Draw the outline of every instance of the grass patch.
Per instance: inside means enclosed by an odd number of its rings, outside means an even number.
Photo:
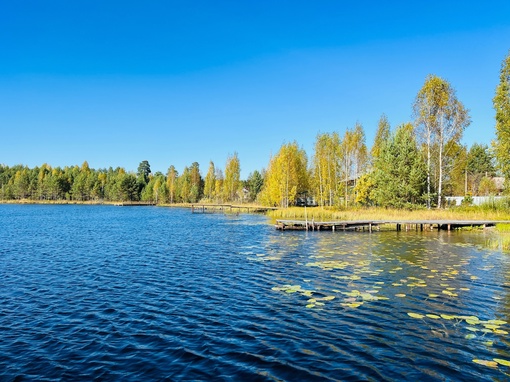
[[[505,233],[510,233],[510,223],[499,223],[497,224],[496,225],[496,229],[498,232]]]
[[[510,252],[510,234],[507,233],[503,233],[487,240],[486,243],[487,248],[491,249],[504,251],[506,252]]]

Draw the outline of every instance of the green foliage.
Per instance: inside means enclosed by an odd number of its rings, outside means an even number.
[[[132,174],[123,174],[121,177],[119,188],[120,196],[121,201],[139,201],[139,190],[137,178]]]
[[[476,143],[474,143],[471,147],[468,153],[467,162],[467,169],[469,173],[476,174],[481,174],[493,176],[495,175],[495,169],[494,162],[492,154],[489,150],[489,146]]]
[[[388,141],[383,147],[379,156],[374,163],[374,169],[371,177],[373,177],[373,189],[369,198],[364,197],[364,202],[373,200],[378,206],[400,208],[408,208],[414,205],[420,205],[423,201],[423,197],[426,181],[426,169],[425,164],[417,148],[412,125],[408,124],[404,124],[398,128],[390,137]]]
[[[149,183],[142,189],[141,196],[141,201],[149,201],[157,204],[161,202],[166,200],[167,196],[167,190],[165,178],[163,174],[159,173],[154,176],[150,178]]]
[[[258,195],[262,189],[264,184],[264,179],[262,175],[259,171],[255,170],[254,172],[250,173],[247,180],[246,185],[249,191],[249,199],[250,201],[254,201],[256,200]]]
[[[142,179],[144,184],[147,184],[149,180],[149,176],[151,172],[149,161],[145,160],[141,162],[140,163],[137,170],[137,176],[141,179]]]
[[[198,162],[193,162],[190,171],[190,192],[189,199],[190,197],[190,202],[194,203],[199,201],[202,197],[203,193],[203,180],[201,176]]]
[[[500,81],[497,87],[493,101],[494,108],[496,112],[496,139],[493,143],[499,167],[506,179],[506,189],[510,191],[510,51],[504,60],[503,60],[500,72]]]
[[[386,143],[390,137],[391,132],[390,129],[390,125],[388,120],[385,114],[383,114],[380,119],[378,125],[374,141],[374,143],[370,152],[372,160],[375,161],[379,156],[381,152],[382,148]]]
[[[474,200],[471,194],[472,193],[467,193],[463,199],[462,198],[461,205],[464,206],[470,206],[472,205]]]

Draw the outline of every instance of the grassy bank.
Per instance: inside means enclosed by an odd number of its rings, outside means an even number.
[[[317,221],[338,220],[509,220],[510,224],[510,209],[490,209],[478,207],[422,210],[404,210],[377,208],[354,208],[342,210],[319,207],[306,208],[307,219],[313,219]],[[292,207],[285,209],[280,209],[273,211],[269,211],[268,215],[276,219],[305,219],[305,209],[302,207]]]

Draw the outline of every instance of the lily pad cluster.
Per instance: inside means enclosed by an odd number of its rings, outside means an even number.
[[[316,296],[311,298],[315,292],[315,291],[302,288],[301,285],[284,285],[282,286],[276,286],[271,289],[274,291],[280,291],[288,294],[297,293],[300,295],[308,298],[306,306],[307,308],[320,307],[324,306],[325,302],[334,300],[336,297],[333,295],[321,296],[323,297]]]
[[[272,290],[285,294],[308,309],[340,312],[345,309],[369,309],[378,305],[384,310],[389,309],[411,320],[421,320],[429,326],[431,337],[447,338],[455,336],[458,340],[473,343],[475,347],[484,346],[489,353],[497,351],[491,358],[473,357],[474,363],[494,368],[510,367],[510,362],[500,350],[509,340],[510,327],[505,320],[481,318],[469,313],[479,314],[485,311],[490,314],[505,308],[502,303],[508,293],[506,287],[510,286],[510,271],[507,278],[494,283],[494,278],[500,270],[494,262],[494,252],[474,250],[472,245],[463,243],[449,243],[443,237],[408,237],[396,250],[394,241],[359,242],[356,235],[356,242],[342,242],[332,235],[332,239],[325,239],[324,244],[310,248],[308,256],[301,256],[294,261],[297,267],[306,267],[304,284],[294,281],[290,272],[287,276],[287,284],[274,286]],[[257,255],[257,258],[279,261],[273,256]],[[471,302],[481,294],[482,298],[473,308]],[[288,261],[290,255],[281,255]]]

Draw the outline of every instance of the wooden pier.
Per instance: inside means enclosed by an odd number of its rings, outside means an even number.
[[[264,213],[270,210],[274,210],[278,208],[270,207],[254,206],[242,205],[220,204],[191,204],[192,213],[208,213],[217,212],[239,214],[240,212],[255,213]]]
[[[418,231],[431,230],[451,230],[466,227],[493,227],[499,223],[508,223],[508,221],[491,221],[475,220],[471,221],[455,220],[424,220],[420,221],[388,220],[387,221],[379,220],[343,221],[285,220],[276,220],[275,228],[279,230],[296,230],[319,231],[323,230],[338,231],[336,230],[344,231],[351,230],[372,232],[374,230],[380,230],[380,226],[387,225],[395,226],[397,231],[409,231],[414,230]]]
[[[156,204],[153,202],[149,202],[133,201],[130,201],[126,202],[121,202],[113,204],[116,206],[153,206]]]

